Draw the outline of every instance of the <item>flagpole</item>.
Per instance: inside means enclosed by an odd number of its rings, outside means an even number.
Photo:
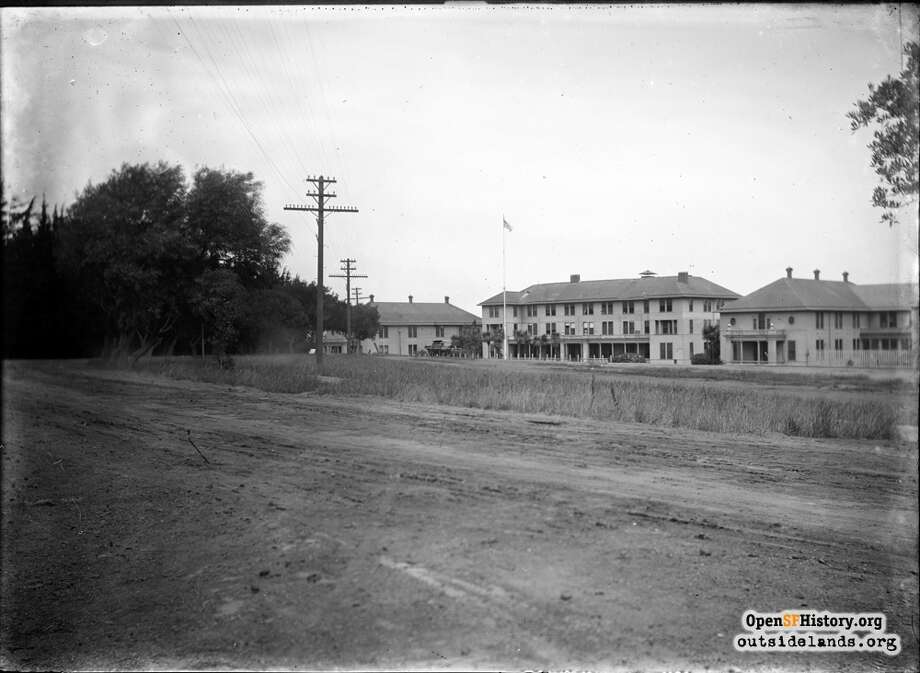
[[[503,282],[503,359],[509,359],[508,352],[507,316],[506,291],[506,267],[505,244],[505,220],[503,215],[501,228],[502,234],[502,260]]]

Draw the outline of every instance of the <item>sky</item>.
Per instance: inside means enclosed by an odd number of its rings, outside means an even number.
[[[856,283],[898,282],[918,278],[916,209],[903,212],[900,224],[890,229],[870,202],[877,178],[869,166],[871,131],[851,132],[846,114],[868,92],[867,85],[901,71],[900,43],[917,37],[916,10],[880,5],[464,6],[7,8],[2,10],[2,177],[8,194],[67,206],[88,183],[100,183],[120,164],[163,161],[184,166],[188,177],[201,165],[251,172],[264,184],[265,214],[288,230],[294,246],[282,265],[307,280],[316,279],[316,222],[312,214],[283,210],[286,204],[309,204],[307,176],[337,177],[332,205],[357,207],[358,214],[329,214],[324,229],[325,274],[339,274],[340,259],[355,258],[362,298],[450,302],[479,315],[478,303],[506,288],[516,291],[535,283],[634,277],[647,268],[663,276],[689,271],[744,295],[794,270],[794,276],[839,279],[845,269]],[[344,280],[326,278],[327,285],[344,296]],[[505,233],[503,265],[503,216],[514,229]]]

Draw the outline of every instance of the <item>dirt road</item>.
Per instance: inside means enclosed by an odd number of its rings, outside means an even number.
[[[917,666],[917,446],[850,441],[739,436],[321,395],[280,395],[53,363],[8,363],[4,371],[3,424],[2,667],[7,668],[245,668],[705,670],[915,670]],[[902,654],[738,653],[731,644],[745,609],[770,612],[799,607],[840,612],[883,612],[902,641]]]

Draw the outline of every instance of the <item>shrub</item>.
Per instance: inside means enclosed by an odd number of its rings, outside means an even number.
[[[723,364],[721,360],[712,358],[706,353],[700,353],[692,356],[691,360],[691,364],[696,365],[718,365]]]
[[[646,358],[636,353],[622,353],[620,354],[612,355],[610,358],[610,362],[615,363],[643,363],[647,362]]]

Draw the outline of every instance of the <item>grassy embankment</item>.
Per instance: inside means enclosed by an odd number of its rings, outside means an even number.
[[[905,395],[871,393],[834,397],[823,395],[814,386],[778,391],[759,386],[720,385],[719,381],[653,377],[625,377],[607,372],[586,373],[570,370],[471,366],[456,362],[450,364],[392,358],[327,356],[323,375],[340,379],[333,383],[317,378],[313,358],[301,356],[237,356],[233,369],[219,369],[212,363],[189,358],[155,358],[140,362],[136,368],[172,377],[232,385],[250,386],[270,392],[291,393],[310,392],[379,396],[412,403],[423,403],[634,422],[711,431],[761,434],[774,432],[797,436],[883,439],[891,437],[896,424],[916,422],[916,412],[905,412]]]

